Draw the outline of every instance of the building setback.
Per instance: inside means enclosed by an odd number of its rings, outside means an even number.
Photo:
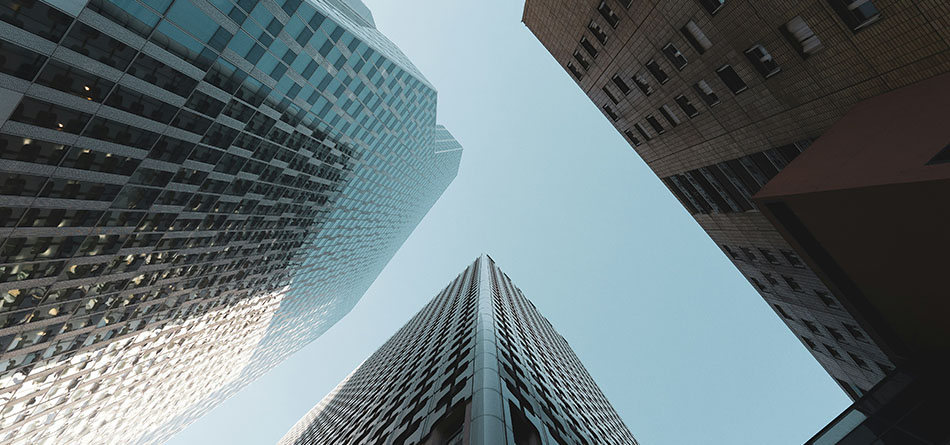
[[[0,5],[0,442],[7,444],[153,443],[163,441],[326,330],[349,311],[457,173],[462,148],[436,120],[436,91],[403,54],[376,29],[368,9],[354,0],[149,0],[13,0]]]
[[[311,410],[281,439],[280,444],[376,443],[441,445],[590,444],[637,444],[635,440],[564,339],[488,256],[482,255]]]
[[[720,0],[585,0],[581,1],[527,0],[522,20],[660,178],[813,355],[853,400],[861,396],[892,370],[900,358],[865,319],[856,315],[852,303],[831,289],[754,204],[752,197],[857,103],[950,71],[950,37],[946,25],[950,12],[941,2],[902,2],[895,0],[836,0],[778,1]]]

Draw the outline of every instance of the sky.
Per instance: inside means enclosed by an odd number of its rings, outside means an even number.
[[[300,418],[480,254],[488,252],[569,343],[631,431],[642,444],[802,444],[850,404],[846,396],[572,80],[521,22],[523,2],[507,0],[366,0],[379,29],[396,43],[439,91],[438,118],[465,147],[459,175],[389,263],[355,308],[328,332],[174,437],[168,444],[266,444],[278,441]]]

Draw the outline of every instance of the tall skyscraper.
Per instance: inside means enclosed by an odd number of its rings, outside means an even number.
[[[587,444],[637,444],[635,440],[564,339],[488,256],[482,256],[466,269],[392,337],[312,409],[281,439],[280,444],[321,444],[368,443],[444,445]]]
[[[946,25],[950,12],[941,2],[902,2],[895,0],[813,0],[801,1],[699,0],[652,1],[640,0],[587,0],[581,1],[527,0],[522,20],[738,268],[825,369],[854,400],[862,395],[889,373],[900,358],[839,287],[827,282],[756,206],[752,197],[859,102],[950,71],[950,43]],[[935,157],[942,145],[929,147]]]
[[[457,173],[462,149],[436,120],[436,91],[404,55],[376,29],[370,11],[357,0],[12,0],[0,5],[0,442],[12,444],[149,443],[165,439],[313,339],[348,312]]]

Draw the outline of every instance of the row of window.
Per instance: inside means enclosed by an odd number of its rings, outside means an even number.
[[[751,198],[756,193],[782,169],[808,146],[809,141],[801,141],[795,143],[725,161],[661,179],[680,201],[692,214],[729,213],[737,213],[755,209]]]
[[[742,254],[726,244],[722,244],[724,251],[733,259],[743,261],[743,257],[750,263],[760,261],[751,248],[746,247],[739,247]],[[791,266],[798,268],[805,268],[804,264],[796,254],[790,251],[784,249],[780,251],[782,255]],[[780,265],[782,264],[777,257],[773,254],[771,250],[762,248],[757,249],[765,260],[769,263],[775,265]]]
[[[881,13],[872,0],[828,0],[829,4],[836,13],[846,24],[852,31],[856,32],[876,22],[880,18]],[[711,15],[716,15],[724,6],[727,0],[697,0],[700,5]]]
[[[598,56],[599,51],[585,35],[580,38],[579,43],[581,48],[585,51],[588,56],[581,53],[580,49],[575,50],[572,55],[575,61],[569,61],[566,66],[569,71],[579,80],[583,77],[585,71],[589,69],[592,60]],[[616,28],[621,18],[611,9],[606,0],[602,0],[598,5],[597,10],[599,14],[607,23],[612,28]],[[587,29],[591,34],[602,46],[607,44],[608,38],[606,29],[595,20],[591,20],[588,25]],[[625,8],[629,8],[632,4],[632,0],[616,0]],[[590,60],[586,57],[590,56]]]

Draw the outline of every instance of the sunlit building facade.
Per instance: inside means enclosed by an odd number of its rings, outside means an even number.
[[[457,173],[462,149],[446,129],[436,124],[436,91],[403,54],[376,29],[368,8],[354,0],[231,1],[227,0],[15,0],[0,5],[0,442],[14,444],[152,443],[164,440],[318,336],[349,311]]]
[[[852,399],[859,398],[894,368],[896,355],[851,301],[819,274],[800,249],[793,245],[758,208],[753,197],[859,102],[950,72],[950,42],[946,32],[950,11],[940,2],[903,2],[895,0],[811,0],[803,1],[701,0],[646,1],[632,0],[526,0],[523,22],[723,251],[781,319]],[[932,146],[933,156],[942,147]]]
[[[489,256],[483,255],[465,270],[310,411],[280,440],[280,445],[367,443],[445,445],[638,444],[567,343]]]

